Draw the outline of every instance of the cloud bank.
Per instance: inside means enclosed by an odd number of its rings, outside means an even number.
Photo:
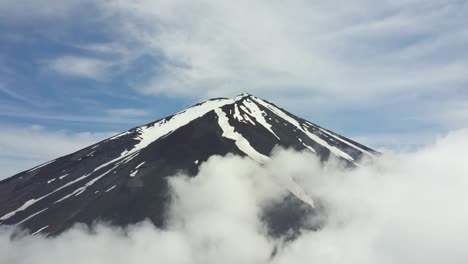
[[[446,2],[411,0],[375,2],[366,0],[349,3],[322,1],[258,1],[254,2],[242,0],[233,2],[176,0],[172,1],[135,1],[115,0],[105,2],[98,8],[114,25],[120,43],[124,45],[130,43],[139,47],[138,52],[157,58],[152,79],[136,88],[145,93],[202,98],[215,97],[221,93],[231,95],[247,90],[262,96],[266,94],[281,98],[286,96],[292,99],[307,98],[308,106],[313,102],[323,107],[332,102],[336,106],[342,103],[354,105],[377,100],[389,100],[389,96],[395,96],[392,100],[401,100],[400,96],[419,98],[427,94],[455,92],[468,81],[464,73],[466,66],[466,53],[463,48],[468,40],[463,12],[468,9],[464,1],[450,1]]]
[[[178,174],[169,180],[173,197],[166,230],[159,230],[147,222],[121,229],[99,224],[91,231],[84,227],[78,226],[56,238],[44,237],[39,235],[10,239],[11,230],[4,228],[0,230],[0,262],[5,263],[146,263],[242,263],[361,263],[365,264],[386,263],[467,263],[468,259],[468,210],[465,204],[468,198],[468,167],[466,163],[466,150],[468,146],[468,130],[460,130],[450,134],[433,144],[414,152],[400,155],[388,154],[376,161],[367,163],[354,170],[347,169],[333,162],[321,165],[312,154],[278,150],[270,162],[263,167],[250,160],[233,156],[213,157],[202,166],[199,174],[194,179]],[[264,207],[283,198],[287,193],[281,183],[284,177],[292,177],[315,201],[320,201],[326,209],[323,228],[317,231],[304,231],[296,240],[288,242],[268,235],[260,216]]]

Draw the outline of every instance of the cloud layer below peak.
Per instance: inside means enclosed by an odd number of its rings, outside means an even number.
[[[261,166],[250,160],[233,156],[213,157],[203,164],[199,173],[194,179],[178,174],[169,180],[173,196],[169,217],[169,228],[165,230],[156,229],[148,222],[121,229],[99,224],[93,232],[79,226],[57,237],[31,236],[9,240],[10,229],[0,230],[0,259],[6,263],[114,263],[220,263],[301,263],[305,262],[328,263],[350,262],[355,263],[466,263],[468,259],[466,248],[468,233],[468,212],[464,203],[467,199],[468,173],[464,152],[468,146],[468,131],[460,130],[440,139],[436,143],[414,152],[400,155],[389,154],[373,162],[352,170],[343,168],[332,162],[321,166],[313,155],[281,150],[274,155],[271,162]],[[281,184],[282,177],[292,177],[315,199],[320,201],[326,209],[324,227],[317,231],[304,231],[296,240],[288,242],[268,236],[259,215],[264,206],[285,196],[285,191]]]

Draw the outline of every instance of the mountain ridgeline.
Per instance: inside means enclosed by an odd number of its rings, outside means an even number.
[[[314,152],[323,162],[332,156],[353,167],[365,156],[372,157],[378,155],[376,151],[298,117],[269,102],[248,94],[244,94],[232,99],[220,98],[200,103],[176,114],[142,126],[131,129],[78,151],[17,174],[0,182],[0,224],[17,226],[29,230],[31,234],[57,235],[78,223],[92,224],[96,221],[103,221],[118,226],[124,226],[148,219],[159,227],[164,228],[167,206],[170,200],[167,178],[181,171],[193,176],[197,174],[200,165],[213,155],[225,155],[229,153],[248,157],[260,163],[266,162],[274,146]],[[300,188],[291,188],[290,194],[284,201],[270,209],[265,209],[264,220],[273,235],[281,235],[301,227],[304,217],[314,213],[312,201]]]

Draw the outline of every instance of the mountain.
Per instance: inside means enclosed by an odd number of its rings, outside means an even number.
[[[217,98],[193,106],[176,114],[142,126],[134,128],[68,155],[51,161],[15,175],[0,182],[0,224],[21,226],[33,233],[41,232],[50,235],[56,235],[66,230],[76,223],[92,224],[95,220],[103,220],[119,227],[149,219],[158,227],[164,227],[165,210],[169,200],[167,178],[181,170],[191,175],[196,175],[200,164],[211,156],[231,153],[248,157],[260,163],[264,163],[275,146],[310,151],[318,155],[323,162],[333,156],[354,167],[364,157],[378,155],[376,151],[298,117],[269,102],[248,94],[243,94],[233,99]],[[299,228],[305,215],[315,213],[313,202],[292,179],[288,189],[291,193],[282,203],[264,212],[264,219],[273,234],[283,234],[289,230]]]

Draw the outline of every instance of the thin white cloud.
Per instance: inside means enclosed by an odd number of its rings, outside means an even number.
[[[353,137],[353,141],[354,140],[363,144],[367,146],[371,146],[381,152],[389,152],[404,153],[411,152],[415,151],[432,142],[438,138],[442,137],[442,134],[438,134],[433,132],[421,131],[410,131],[412,132],[405,131],[407,132],[383,133],[385,132],[364,135],[360,135]]]
[[[17,100],[23,101],[28,103],[32,101],[28,98],[20,94],[19,94],[11,89],[10,89],[6,87],[1,83],[0,84],[0,92],[7,95],[8,96]]]
[[[141,109],[129,108],[116,108],[114,109],[110,109],[106,111],[110,118],[124,118],[145,117],[149,115],[149,112],[145,110]]]
[[[45,239],[39,236],[10,239],[10,229],[0,229],[0,253],[4,262],[21,264],[32,263],[147,263],[269,263],[273,264],[294,263],[345,263],[379,264],[394,263],[406,264],[421,263],[466,263],[468,259],[466,248],[468,241],[468,210],[466,206],[468,182],[465,151],[468,147],[468,130],[459,130],[415,152],[399,155],[387,155],[353,170],[342,168],[331,162],[322,166],[312,154],[277,151],[270,163],[261,166],[250,160],[237,157],[213,157],[203,164],[197,177],[176,176],[169,181],[172,191],[172,200],[167,229],[160,231],[147,222],[132,226],[124,230],[100,225],[92,232],[82,227],[77,227],[57,237]],[[322,213],[323,227],[316,231],[303,231],[296,240],[287,242],[268,236],[260,216],[265,205],[284,196],[285,191],[279,180],[285,176],[291,176],[315,199],[326,208]]]
[[[111,70],[114,65],[111,61],[94,58],[87,57],[71,56],[64,56],[51,60],[46,63],[48,68],[52,71],[65,76],[98,80],[102,80],[107,79],[109,74]]]
[[[70,114],[63,114],[55,112],[43,110],[44,109],[35,110],[25,107],[18,106],[10,104],[0,105],[0,117],[19,118],[39,120],[54,120],[67,122],[86,123],[121,124],[133,126],[148,122],[161,117],[162,116],[154,116],[148,117],[150,113],[147,109],[133,108],[116,108],[104,109],[94,112],[91,114],[82,113]],[[37,100],[30,103],[37,106],[37,102],[44,102],[40,100]]]
[[[76,133],[64,131],[53,131],[47,130],[39,126],[23,127],[8,127],[2,126],[0,133],[0,180],[53,159],[70,153],[95,143],[113,134],[105,132],[99,133],[94,133],[84,132]]]

